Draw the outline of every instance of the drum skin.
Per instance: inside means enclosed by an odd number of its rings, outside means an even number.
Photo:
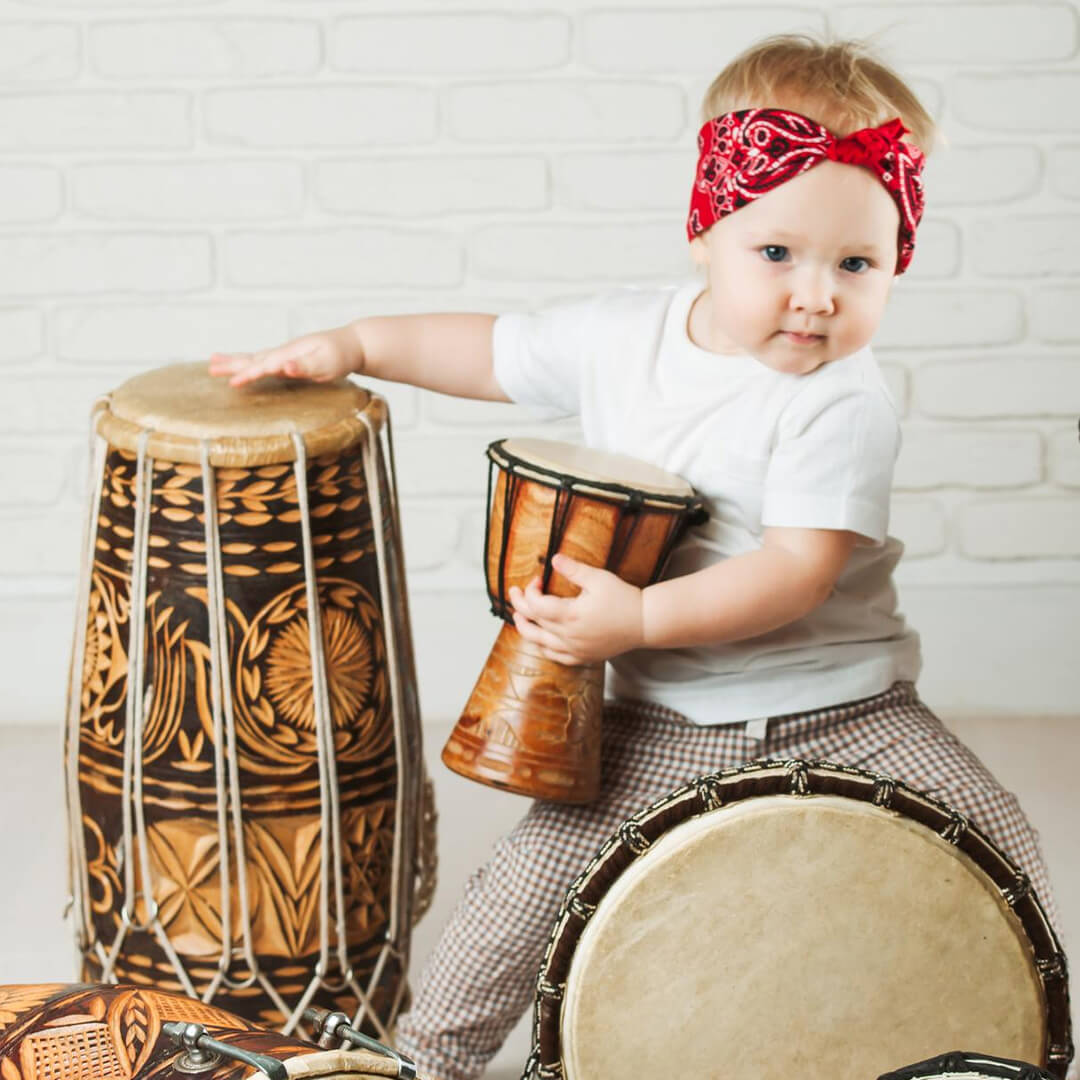
[[[73,864],[85,901],[76,917],[83,953],[83,979],[127,981],[187,993],[168,950],[172,949],[200,997],[217,978],[213,1001],[264,1025],[280,1026],[286,1017],[250,972],[245,935],[259,967],[292,1010],[309,984],[320,955],[320,909],[335,902],[319,894],[329,861],[316,725],[300,503],[289,435],[254,436],[245,427],[302,431],[322,453],[308,458],[305,476],[329,690],[348,961],[359,984],[368,986],[396,904],[399,922],[411,929],[421,773],[419,713],[396,520],[386,468],[375,440],[360,437],[386,422],[383,402],[349,383],[306,387],[272,381],[250,396],[209,378],[199,365],[179,365],[132,380],[96,418],[103,459],[83,620],[86,641],[76,682],[77,739],[68,730],[69,800],[79,817]],[[131,668],[131,605],[138,418],[155,430],[150,448],[173,458],[152,457],[145,616],[145,713],[136,769],[125,763]],[[223,665],[235,722],[235,740],[226,747],[215,741],[201,439],[209,441],[218,512],[227,650]],[[381,963],[371,1003],[388,1024],[405,993],[405,947]],[[382,596],[365,454],[376,454],[390,602]],[[357,996],[343,984],[340,994],[321,988],[307,1003],[356,1013]],[[394,688],[387,638],[393,631],[405,744],[395,742]],[[226,828],[229,926],[224,925],[220,825]],[[393,896],[392,865],[396,840],[403,850],[403,880]],[[329,919],[330,962],[337,956],[336,919]],[[146,845],[124,841],[142,822]],[[152,906],[145,901],[146,872],[152,881]],[[326,974],[341,985],[339,964]],[[228,793],[235,777],[240,805]]]
[[[229,1012],[179,995],[128,985],[29,984],[0,987],[0,1080],[192,1080],[193,1074],[178,1066],[184,1054],[161,1030],[165,1022],[197,1023],[204,1026],[209,1036],[226,1045],[282,1061],[292,1076],[333,1078],[395,1076],[394,1062],[367,1051],[325,1052],[314,1045],[261,1028]],[[249,1065],[225,1059],[212,1070],[199,1074],[211,1080],[249,1080],[263,1076]]]
[[[704,776],[625,821],[569,889],[538,976],[531,1077],[595,1080],[624,1075],[754,1076],[758,1080],[859,1080],[958,1046],[982,1046],[985,1053],[1039,1062],[1061,1080],[1072,1057],[1067,968],[1062,950],[1027,879],[982,833],[949,807],[890,778],[824,762],[771,761]]]

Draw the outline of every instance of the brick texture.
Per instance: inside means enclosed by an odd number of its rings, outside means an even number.
[[[0,438],[0,594],[49,610],[49,627],[68,624],[85,487],[86,419],[93,399],[138,371],[223,350],[257,349],[365,315],[429,311],[517,311],[625,283],[667,282],[693,273],[683,230],[702,94],[721,67],[749,43],[776,32],[866,36],[943,125],[946,143],[933,150],[926,175],[927,209],[910,274],[898,280],[874,345],[904,425],[891,527],[908,549],[899,575],[932,597],[951,588],[1046,587],[1080,584],[1080,320],[1080,113],[1079,3],[1054,0],[739,2],[724,5],[560,0],[546,6],[490,0],[474,5],[215,0],[10,0],[0,6],[0,364],[6,400]],[[539,426],[518,406],[456,400],[404,385],[369,383],[391,406],[418,651],[435,641],[443,656],[419,660],[426,679],[460,673],[470,649],[481,659],[494,632],[480,580],[488,443],[503,436],[580,437],[574,422]],[[30,697],[50,724],[62,698],[63,650],[35,660],[43,689]],[[447,641],[442,633],[466,598],[480,607],[467,618],[484,642]],[[427,686],[421,695],[439,711],[469,688]],[[1075,708],[1080,686],[1058,692],[1060,708]],[[1032,654],[1030,678],[1056,685]],[[939,620],[946,605],[926,601],[927,618]]]

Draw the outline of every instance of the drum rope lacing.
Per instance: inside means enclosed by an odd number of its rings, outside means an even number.
[[[236,729],[231,689],[228,683],[225,655],[228,644],[216,479],[210,460],[210,444],[204,439],[200,447],[201,472],[204,504],[204,531],[207,559],[206,563],[208,628],[211,650],[210,683],[215,745],[215,775],[219,845],[218,869],[221,883],[222,949],[217,974],[205,992],[204,1000],[209,1002],[222,984],[231,989],[244,989],[258,982],[285,1015],[289,1012],[260,971],[253,949],[247,878],[247,861],[242,819]],[[246,980],[234,980],[228,975],[232,961],[231,888],[227,816],[231,805],[244,957],[250,974]]]
[[[89,912],[84,900],[89,888],[83,880],[82,868],[88,866],[82,820],[82,809],[78,775],[78,751],[81,710],[83,667],[85,663],[88,621],[85,616],[88,608],[104,482],[104,465],[107,453],[107,441],[96,432],[98,416],[108,407],[110,398],[106,396],[97,399],[92,407],[88,449],[89,474],[87,486],[92,495],[84,517],[83,540],[83,566],[87,568],[80,578],[77,600],[77,615],[69,676],[67,729],[65,751],[67,776],[66,795],[69,841],[69,895],[66,909],[73,912],[77,950],[80,954],[86,949],[92,935]]]
[[[189,995],[196,996],[194,987],[160,921],[160,910],[153,896],[153,885],[142,793],[142,752],[145,716],[153,701],[153,686],[145,686],[146,614],[150,513],[153,476],[153,459],[147,451],[152,430],[140,432],[136,447],[136,470],[133,485],[134,507],[134,533],[132,542],[129,631],[129,683],[125,703],[125,723],[122,780],[122,846],[120,855],[124,877],[124,902],[120,910],[121,925],[113,946],[104,956],[102,976],[105,981],[115,981],[115,967],[122,944],[129,932],[152,932]],[[144,923],[135,922],[139,891],[135,883],[135,848],[138,844],[143,900],[148,916]]]
[[[368,435],[362,454],[372,516],[391,689],[396,748],[397,796],[389,926],[365,994],[348,961],[340,809],[326,664],[307,496],[307,457],[303,436],[293,432],[294,466],[302,536],[321,806],[320,952],[314,976],[292,1011],[260,967],[253,948],[235,721],[225,659],[228,639],[215,477],[210,458],[212,442],[200,440],[200,456],[204,501],[211,707],[214,724],[222,947],[218,970],[200,1000],[208,1004],[223,984],[234,990],[259,984],[287,1020],[283,1032],[292,1032],[320,986],[334,993],[349,988],[360,1003],[354,1022],[359,1027],[366,1013],[382,1038],[389,1042],[389,1032],[372,1006],[372,998],[391,955],[407,970],[408,954],[400,940],[405,881],[402,868],[406,826],[405,730],[395,625],[391,612],[381,492],[375,455],[382,447],[368,416],[356,411]],[[144,687],[149,534],[154,460],[147,450],[152,428],[138,434],[133,488],[134,526],[131,559],[129,642],[130,685],[127,691],[121,801],[123,838],[119,855],[125,880],[119,930],[110,950],[94,933],[82,871],[87,865],[78,777],[78,740],[81,717],[81,682],[88,628],[84,617],[76,625],[68,703],[68,822],[71,857],[69,906],[75,913],[77,946],[83,952],[91,941],[106,982],[116,981],[116,964],[128,932],[153,932],[188,996],[200,997],[162,924],[156,900],[142,796],[142,748],[145,718],[153,703],[153,686]],[[79,588],[80,614],[87,610],[101,508],[108,443],[96,433],[98,415],[109,403],[107,396],[96,402],[91,422],[93,493],[83,531],[86,570]],[[233,956],[230,863],[226,815],[231,806],[244,959],[250,974],[244,981],[228,977]],[[328,843],[333,852],[337,958],[342,975],[338,983],[328,980],[330,900]],[[388,414],[385,425],[393,521],[398,521],[398,499]],[[136,845],[146,920],[136,922],[139,891],[135,883]],[[406,986],[401,978],[389,1014],[395,1015]],[[403,571],[399,530],[394,529],[395,554]]]
[[[391,953],[398,959],[404,973],[408,963],[407,941],[400,940],[401,930],[399,922],[404,901],[403,891],[408,885],[403,873],[405,830],[411,824],[406,816],[406,803],[410,803],[411,817],[415,818],[419,811],[419,802],[406,787],[406,772],[404,758],[406,742],[397,642],[391,602],[386,554],[380,479],[378,474],[376,454],[378,436],[366,415],[358,411],[356,415],[365,426],[368,436],[364,465],[376,550],[382,614],[386,637],[387,659],[391,674],[391,690],[395,737],[395,753],[397,769],[397,793],[391,879],[391,901],[387,936],[369,981],[369,993],[374,994],[386,962]],[[384,429],[387,441],[386,458],[389,462],[389,489],[392,520],[400,520],[389,411],[385,410]],[[390,1035],[379,1021],[366,995],[358,995],[361,1005],[354,1020],[354,1026],[359,1026],[366,1011],[371,1011],[372,1019],[385,1041],[390,1042]],[[400,569],[405,572],[399,529],[394,529],[395,555]],[[391,1014],[395,1014],[405,987],[404,976],[399,982]],[[408,630],[408,613],[403,594],[404,619]]]

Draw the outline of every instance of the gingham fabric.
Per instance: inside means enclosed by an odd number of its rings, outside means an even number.
[[[397,1046],[416,1060],[421,1075],[442,1080],[471,1080],[479,1075],[524,1011],[533,1005],[535,977],[565,891],[606,839],[630,816],[699,775],[767,758],[824,759],[888,775],[946,802],[969,818],[1027,873],[1059,937],[1059,920],[1037,836],[1016,800],[919,699],[912,683],[898,683],[882,694],[838,707],[769,719],[763,739],[752,738],[744,725],[700,726],[663,707],[641,703],[608,703],[604,712],[603,791],[600,801],[583,807],[536,801],[515,828],[497,844],[492,859],[473,874],[426,967],[410,1011],[398,1018]]]

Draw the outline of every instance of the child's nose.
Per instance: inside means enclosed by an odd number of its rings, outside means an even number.
[[[791,309],[817,314],[830,314],[834,308],[834,284],[833,275],[826,269],[815,269],[808,268],[798,274],[792,284],[790,303]]]

